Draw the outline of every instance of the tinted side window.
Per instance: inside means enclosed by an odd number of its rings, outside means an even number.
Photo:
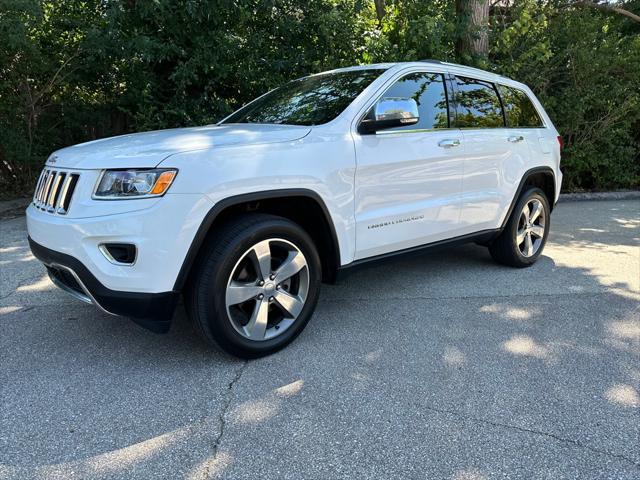
[[[523,91],[513,88],[500,85],[498,86],[505,110],[507,125],[509,127],[542,127],[543,123],[530,99]]]
[[[462,77],[456,77],[457,88],[456,97],[458,126],[464,128],[498,128],[504,126],[504,121],[501,103],[495,87],[491,83],[479,80]]]
[[[448,117],[447,100],[443,77],[441,74],[421,73],[412,73],[400,79],[387,90],[381,99],[388,98],[411,98],[415,100],[417,104],[420,118],[417,124],[391,129],[387,131],[448,128]]]

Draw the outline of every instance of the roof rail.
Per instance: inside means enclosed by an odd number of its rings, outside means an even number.
[[[473,70],[486,74],[490,74],[494,75],[498,77],[507,78],[500,74],[479,68],[466,65],[459,64],[451,62],[444,61],[432,59],[423,59],[417,61],[419,62],[432,63],[457,67],[460,67],[474,71]]]

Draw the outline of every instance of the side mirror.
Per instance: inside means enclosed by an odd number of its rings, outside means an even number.
[[[379,130],[403,126],[416,124],[419,120],[418,106],[415,100],[410,98],[382,98],[375,104],[367,115],[361,122],[358,129],[362,133],[373,133]]]

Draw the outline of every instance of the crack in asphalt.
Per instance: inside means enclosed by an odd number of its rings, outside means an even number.
[[[430,411],[442,414],[447,414],[474,422],[495,427],[507,429],[523,433],[531,434],[548,437],[557,441],[588,450],[592,452],[625,461],[635,467],[640,469],[640,464],[632,459],[624,455],[615,453],[605,450],[601,450],[588,445],[576,440],[565,438],[552,433],[494,421],[482,418],[475,417],[458,411],[433,407],[434,406],[421,406]]]
[[[30,283],[31,282],[33,282],[42,278],[42,272],[38,275],[24,280],[14,287],[14,289],[9,293],[3,296],[0,296],[0,301],[4,300],[8,298],[17,293],[18,293],[18,289]]]
[[[213,465],[217,459],[221,443],[225,432],[226,424],[226,416],[233,400],[234,392],[234,388],[241,378],[248,364],[248,360],[244,360],[227,386],[227,391],[224,397],[224,401],[222,409],[218,417],[218,422],[219,428],[213,444],[212,461]],[[209,478],[209,467],[207,469],[205,478]]]

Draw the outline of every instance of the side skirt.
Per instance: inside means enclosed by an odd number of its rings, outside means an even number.
[[[455,246],[471,243],[488,244],[499,235],[502,230],[502,228],[487,230],[430,243],[397,251],[358,260],[339,268],[337,274],[337,281],[340,281],[356,271],[370,266],[374,266],[395,260],[401,258],[421,255]]]

